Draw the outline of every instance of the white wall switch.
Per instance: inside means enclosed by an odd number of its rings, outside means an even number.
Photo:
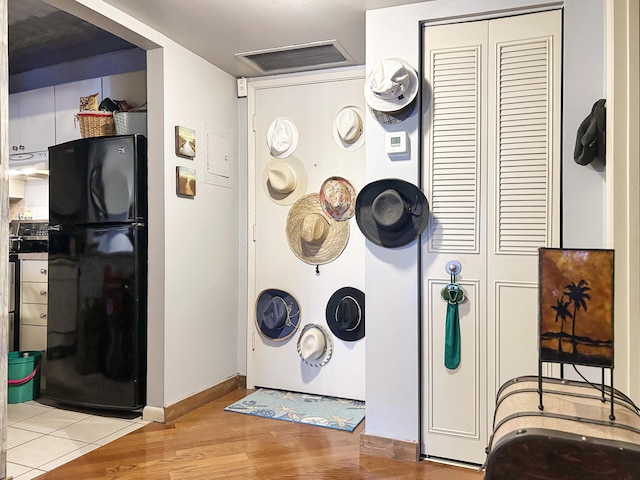
[[[247,95],[247,81],[245,77],[241,77],[237,79],[237,97],[239,98],[248,96]]]

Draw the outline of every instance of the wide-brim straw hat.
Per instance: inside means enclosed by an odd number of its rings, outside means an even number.
[[[429,214],[429,205],[424,193],[415,185],[400,179],[383,179],[368,184],[359,193],[356,202],[356,221],[362,233],[367,239],[380,246],[391,248],[403,246],[409,243],[420,235],[427,225]]]
[[[343,177],[333,176],[325,180],[320,189],[319,196],[319,200],[321,207],[327,216],[337,221],[346,221],[353,217],[355,213],[355,206],[357,195],[356,191],[352,184]]]
[[[333,124],[333,133],[334,139],[339,147],[348,151],[354,151],[362,147],[365,143],[364,124],[365,119],[363,111],[359,107],[350,105],[339,110],[335,117]]]
[[[287,117],[278,117],[269,125],[267,132],[267,143],[270,153],[273,157],[282,159],[291,155],[297,147],[298,143],[298,131],[294,121]]]
[[[286,235],[288,243],[293,253],[303,262],[313,265],[319,265],[328,263],[339,257],[348,243],[350,231],[349,222],[339,222],[327,216],[320,206],[318,193],[312,193],[304,196],[291,206],[286,221]]]
[[[327,332],[325,328],[318,324],[306,324],[303,328],[299,336],[297,344],[297,351],[303,361],[307,364],[314,367],[324,366],[331,358],[333,351],[333,341],[331,335]]]
[[[365,293],[358,289],[353,287],[342,287],[332,294],[327,303],[325,314],[327,323],[330,329],[337,338],[347,341],[355,341],[365,337]]]
[[[267,196],[275,203],[281,205],[291,205],[305,194],[308,186],[308,178],[305,166],[297,157],[289,157],[285,159],[271,159],[264,168],[262,179],[263,188]]]
[[[300,321],[300,307],[296,299],[289,293],[279,289],[271,288],[262,291],[258,296],[256,301],[255,318],[259,332],[270,340],[279,341],[285,340],[292,336],[298,328]]]
[[[394,112],[402,109],[410,104],[416,97],[419,87],[418,76],[414,68],[401,58],[386,58],[375,64],[367,76],[364,87],[364,94],[367,105],[371,108],[383,112]]]

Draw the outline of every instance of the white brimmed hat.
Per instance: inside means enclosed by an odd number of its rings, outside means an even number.
[[[414,68],[402,59],[396,58],[388,58],[377,63],[368,74],[365,82],[364,93],[367,104],[370,108],[383,112],[392,112],[400,110],[410,104],[416,96],[419,88],[417,74]]]
[[[349,238],[350,230],[349,222],[339,222],[327,216],[320,206],[318,193],[311,193],[302,197],[290,208],[286,222],[286,235],[288,243],[293,253],[303,262],[313,265],[319,265],[328,263],[336,259],[342,253],[346,246]]]
[[[334,119],[333,128],[333,134],[336,142],[343,150],[351,151],[359,149],[365,143],[364,126],[364,114],[362,110],[355,106],[346,106],[339,111]]]
[[[287,117],[277,117],[270,125],[267,132],[267,144],[272,156],[280,159],[288,157],[294,152],[297,147],[298,141],[298,131],[294,122]]]
[[[355,204],[357,196],[356,191],[352,184],[343,177],[334,176],[325,180],[320,188],[319,197],[319,201],[322,208],[326,215],[337,221],[346,221],[353,217],[355,213]]]
[[[324,366],[331,358],[333,350],[333,341],[331,336],[321,325],[315,324],[306,324],[300,334],[297,344],[297,350],[302,360],[309,365],[315,367]]]
[[[268,162],[263,171],[263,187],[268,197],[274,202],[281,205],[291,205],[306,193],[308,180],[304,164],[298,159],[294,157],[290,157],[284,160],[278,159],[272,159]]]

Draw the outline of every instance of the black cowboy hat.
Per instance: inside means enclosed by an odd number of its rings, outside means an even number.
[[[382,179],[368,184],[359,193],[356,200],[356,209],[355,213],[358,226],[367,239],[378,245],[390,248],[399,247],[409,243],[420,235],[427,225],[429,214],[429,204],[423,192],[413,184],[399,179]]]
[[[346,341],[355,341],[364,337],[365,333],[365,295],[361,290],[351,287],[343,287],[334,292],[328,301],[326,308],[326,320],[330,329],[336,337]]]

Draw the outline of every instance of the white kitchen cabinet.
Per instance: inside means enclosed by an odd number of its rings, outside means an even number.
[[[98,102],[102,101],[102,86],[101,78],[89,79],[57,85],[55,87],[55,143],[58,144],[81,138],[80,128],[75,115],[79,112],[80,97],[83,97],[98,93]]]
[[[47,345],[47,316],[48,294],[48,259],[22,259],[21,264],[21,288],[20,321],[20,350],[45,350]]]
[[[55,115],[54,86],[16,93],[9,95],[9,154],[12,155],[46,150],[51,145],[55,144]]]
[[[147,102],[146,77],[146,70],[138,71],[119,74],[102,77],[102,91],[104,98],[110,98],[113,100],[124,100],[134,107],[139,107]]]
[[[9,180],[9,199],[20,199],[24,198],[25,190],[25,181],[17,179],[11,178]]]

